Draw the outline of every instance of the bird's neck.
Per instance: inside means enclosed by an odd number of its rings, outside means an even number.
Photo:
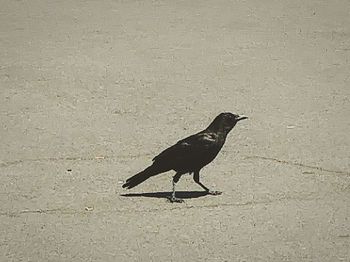
[[[207,130],[211,132],[215,132],[215,133],[217,132],[224,131],[223,128],[223,124],[222,126],[221,121],[218,121],[220,120],[216,118],[207,128]]]
[[[226,137],[230,131],[231,131],[234,126],[228,128],[223,125],[219,122],[214,120],[207,128],[206,130],[210,132],[216,133],[221,135],[222,136]]]

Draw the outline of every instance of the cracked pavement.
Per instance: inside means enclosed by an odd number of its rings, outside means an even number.
[[[350,261],[350,122],[349,83],[350,9],[348,1],[219,1],[215,2],[129,1],[6,1],[1,2],[0,31],[0,124],[0,261],[299,261]],[[250,119],[236,126],[216,160],[201,171],[201,180],[212,189],[223,191],[221,196],[204,195],[189,175],[183,177],[178,184],[179,193],[186,201],[182,204],[171,204],[167,200],[171,186],[171,172],[155,177],[128,192],[120,187],[123,181],[149,164],[153,156],[178,140],[204,128],[222,110],[248,115]]]

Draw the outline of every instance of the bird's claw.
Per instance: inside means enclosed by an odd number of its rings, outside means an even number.
[[[223,193],[220,191],[211,191],[211,190],[207,192],[209,195],[220,195]]]
[[[182,199],[174,197],[170,197],[169,200],[171,203],[182,203],[185,201]]]

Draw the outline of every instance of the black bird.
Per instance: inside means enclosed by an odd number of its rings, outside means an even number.
[[[171,202],[183,202],[183,200],[175,197],[175,185],[183,174],[189,173],[189,174],[193,173],[194,181],[198,184],[209,194],[217,195],[222,193],[218,191],[212,191],[210,190],[200,182],[199,173],[201,169],[212,161],[217,155],[223,146],[228,134],[237,123],[239,121],[248,118],[245,116],[241,116],[230,113],[220,113],[205,130],[179,141],[174,145],[166,149],[157,156],[153,158],[153,164],[142,171],[126,180],[122,187],[129,189],[134,187],[151,177],[170,170],[176,171],[176,173],[173,177],[173,186],[172,195],[170,199]]]

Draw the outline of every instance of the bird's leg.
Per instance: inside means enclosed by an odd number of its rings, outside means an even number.
[[[172,183],[173,186],[172,190],[172,194],[169,200],[171,201],[169,202],[175,203],[173,202],[181,203],[185,201],[182,199],[176,198],[176,194],[175,196],[176,191],[175,190],[176,184],[179,180],[182,174],[178,173],[177,172],[173,178]]]
[[[207,193],[207,194],[214,195],[219,195],[223,193],[219,191],[213,191],[208,188],[200,182],[199,173],[199,171],[195,171],[193,177],[195,182],[203,188]]]

